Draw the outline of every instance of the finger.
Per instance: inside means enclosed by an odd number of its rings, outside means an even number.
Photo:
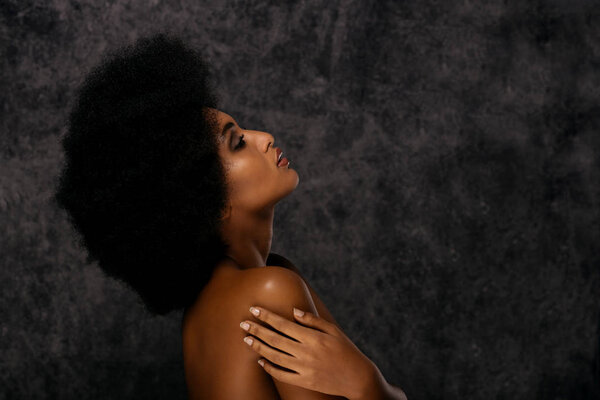
[[[244,340],[251,348],[253,350],[259,354],[273,363],[277,364],[283,367],[296,371],[296,368],[299,366],[298,359],[292,356],[279,351],[270,347],[259,340],[251,336],[246,336]]]
[[[314,330],[311,329],[298,324],[285,318],[262,307],[253,306],[250,309],[254,316],[267,323],[274,328],[286,335],[304,344],[306,338],[314,337]],[[253,312],[253,310],[258,311],[258,315]]]
[[[320,330],[326,333],[338,336],[338,329],[336,325],[329,322],[313,313],[300,310],[294,307],[294,318],[304,325],[312,327]]]
[[[266,359],[262,358],[258,360],[261,365],[266,372],[274,378],[281,382],[291,384],[297,386],[301,386],[300,375],[295,372],[288,372],[281,369],[277,367]]]
[[[249,321],[243,321],[240,325],[240,327],[249,333],[257,337],[267,344],[272,347],[290,354],[290,355],[297,356],[301,352],[300,348],[301,344],[285,337],[260,324]]]

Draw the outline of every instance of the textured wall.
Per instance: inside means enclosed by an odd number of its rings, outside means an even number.
[[[157,318],[147,315],[132,292],[102,275],[96,265],[87,265],[64,214],[49,201],[62,160],[58,142],[75,88],[102,52],[163,28],[179,33],[204,52],[216,70],[223,106],[242,126],[271,132],[300,175],[300,186],[277,207],[273,249],[294,260],[356,344],[378,365],[388,380],[404,388],[410,399],[580,399],[597,397],[600,293],[599,138],[600,62],[600,18],[597,1],[480,1],[308,0],[302,2],[161,0],[66,1],[1,0],[0,5],[0,267],[0,399],[25,398],[186,398],[180,344],[180,312]]]

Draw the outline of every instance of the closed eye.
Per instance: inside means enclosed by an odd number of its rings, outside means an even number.
[[[238,143],[234,148],[235,149],[241,148],[244,147],[246,142],[243,140],[244,134],[242,134]]]

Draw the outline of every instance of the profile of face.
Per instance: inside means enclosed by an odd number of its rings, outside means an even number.
[[[219,148],[219,154],[226,171],[226,179],[229,192],[228,209],[225,213],[258,213],[273,206],[280,200],[292,192],[298,185],[299,177],[296,171],[289,166],[292,164],[278,165],[278,153],[274,137],[266,132],[242,129],[230,115],[219,110],[212,109],[218,122]]]

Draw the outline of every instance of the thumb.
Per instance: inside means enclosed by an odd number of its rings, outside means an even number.
[[[301,322],[304,325],[319,329],[324,332],[334,335],[336,334],[336,326],[327,321],[320,317],[312,313],[303,311],[294,307],[293,309],[294,317],[297,321]]]

